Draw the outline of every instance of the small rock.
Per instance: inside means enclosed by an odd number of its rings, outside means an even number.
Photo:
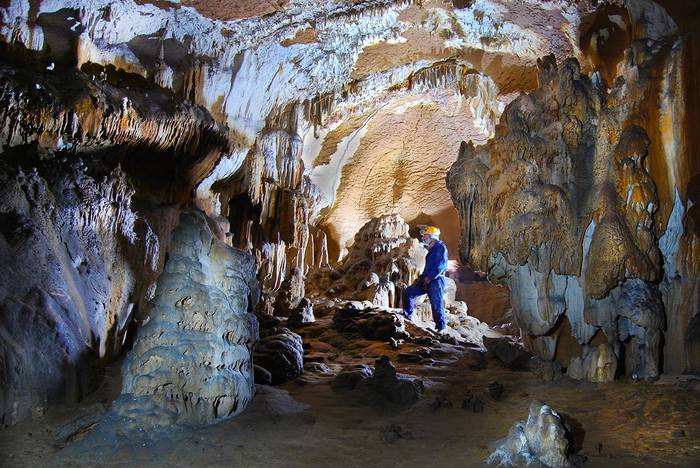
[[[391,425],[384,428],[380,431],[380,437],[384,442],[389,444],[393,443],[402,438],[402,430],[401,426],[397,425]]]
[[[530,360],[530,368],[534,375],[541,380],[546,381],[554,381],[562,378],[562,374],[561,365],[556,361],[547,361],[533,356]]]
[[[358,365],[341,371],[331,383],[331,388],[335,390],[344,389],[353,389],[362,381],[371,377],[372,371],[370,367],[365,365]]]
[[[326,364],[318,362],[306,362],[304,365],[304,370],[310,372],[327,375],[333,374],[332,370]]]
[[[452,408],[453,406],[451,402],[446,397],[442,396],[437,396],[434,401],[430,404],[430,408],[432,411],[436,411],[441,408]]]
[[[497,401],[501,400],[504,390],[503,385],[496,381],[494,381],[489,383],[487,388],[489,396],[494,400]]]
[[[576,460],[569,457],[569,442],[571,435],[560,415],[547,405],[539,401],[533,401],[530,406],[527,420],[516,422],[511,428],[507,437],[495,443],[491,448],[492,452],[486,460],[487,464],[503,466],[545,466],[568,467],[575,466]]]
[[[315,322],[312,302],[309,299],[305,297],[299,303],[288,318],[287,325],[291,327],[297,328],[307,324]]]
[[[487,350],[489,355],[495,357],[504,367],[515,370],[523,370],[527,369],[531,356],[531,354],[524,350],[520,344],[512,341],[508,338],[504,337],[500,338],[496,338],[484,337],[483,342]]]
[[[400,404],[409,404],[418,400],[422,395],[424,391],[424,386],[422,380],[409,378],[410,377],[398,375],[394,366],[387,356],[382,356],[375,361],[375,369],[372,377],[366,381],[373,389],[382,395],[388,400]]]
[[[447,344],[455,345],[459,345],[460,341],[455,337],[447,334],[440,334],[438,340],[439,338],[439,342]]]
[[[484,411],[484,403],[477,397],[473,395],[468,396],[462,403],[462,408],[469,411],[476,413],[480,413]]]
[[[414,337],[411,341],[416,344],[424,346],[435,346],[439,344],[439,341],[432,338],[428,336],[422,336],[418,337]]]
[[[425,358],[419,354],[415,353],[399,353],[398,357],[398,361],[401,362],[418,362]]]

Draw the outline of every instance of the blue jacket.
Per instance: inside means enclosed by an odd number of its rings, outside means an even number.
[[[426,277],[432,280],[446,272],[448,265],[448,253],[447,248],[441,240],[436,240],[435,244],[429,249],[425,261],[426,261],[424,269],[420,277]]]

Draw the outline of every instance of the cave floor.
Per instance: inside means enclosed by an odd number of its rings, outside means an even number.
[[[427,391],[415,405],[403,407],[351,390],[332,390],[330,384],[332,377],[308,372],[295,381],[277,387],[259,386],[254,401],[240,416],[206,428],[132,432],[116,432],[112,438],[89,434],[94,422],[119,392],[118,364],[109,369],[101,389],[77,406],[61,408],[35,421],[0,430],[0,465],[5,466],[237,466],[245,467],[332,466],[365,467],[481,466],[491,443],[506,436],[513,422],[526,419],[530,401],[540,399],[562,414],[572,430],[574,450],[588,458],[584,466],[700,466],[700,380],[685,376],[665,376],[655,383],[619,381],[607,384],[584,383],[564,378],[556,382],[543,382],[529,372],[508,370],[468,348],[442,343],[433,348],[432,363],[397,363],[397,354],[416,345],[407,344],[394,351],[388,344],[357,339],[345,343],[344,351],[333,357],[335,370],[349,363],[372,364],[376,356],[388,354],[401,373],[422,377]],[[471,392],[484,402],[484,412],[476,413],[461,408],[463,399]],[[487,385],[494,380],[504,385],[503,397],[496,402],[488,396]],[[314,350],[325,349],[321,342],[312,340],[308,355],[313,360]]]

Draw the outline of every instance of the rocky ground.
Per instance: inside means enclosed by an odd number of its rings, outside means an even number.
[[[697,466],[700,461],[700,380],[689,377],[664,377],[655,382],[585,383],[566,378],[545,383],[528,370],[508,370],[493,354],[454,337],[437,340],[433,332],[393,318],[391,311],[356,309],[346,303],[327,310],[316,304],[316,322],[293,327],[303,341],[304,374],[279,386],[257,385],[257,393],[251,405],[238,417],[204,428],[132,429],[100,421],[121,389],[119,365],[109,369],[101,389],[75,407],[66,407],[28,423],[0,430],[1,466],[324,466],[481,466],[494,442],[506,436],[513,422],[526,419],[531,401],[541,399],[557,411],[572,431],[572,449],[587,466]],[[417,400],[396,398],[381,391],[366,378],[352,384],[336,375],[358,369],[358,364],[373,367],[379,356],[388,356],[406,382],[410,382]],[[372,319],[398,325],[379,339],[363,338],[362,324]],[[363,319],[343,319],[364,314]]]

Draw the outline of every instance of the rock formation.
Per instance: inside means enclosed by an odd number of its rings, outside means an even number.
[[[344,389],[355,389],[369,391],[370,395],[378,395],[394,404],[407,405],[416,402],[424,394],[424,385],[421,380],[398,374],[395,367],[387,356],[382,356],[375,361],[373,372],[366,366],[348,369],[338,374],[331,385],[337,390]]]
[[[52,403],[77,401],[95,388],[99,380],[98,362],[111,360],[120,355],[136,308],[142,307],[152,293],[150,289],[161,258],[159,238],[147,221],[133,211],[131,202],[134,192],[123,171],[117,169],[98,176],[80,162],[64,163],[63,169],[56,161],[42,164],[39,170],[11,169],[4,165],[0,171],[0,213],[2,228],[0,254],[6,273],[0,276],[0,349],[0,413],[5,424],[27,418],[33,411],[40,416]]]
[[[299,377],[303,373],[304,365],[304,349],[301,337],[282,325],[283,320],[277,317],[269,315],[257,315],[260,319],[260,340],[256,345],[254,353],[254,360],[256,368],[261,368],[264,372],[259,373],[269,375],[269,382],[256,378],[256,382],[272,385],[277,385]],[[300,323],[289,324],[289,318],[286,325],[300,325]]]
[[[693,165],[688,154],[674,160],[669,148],[682,149],[679,137],[664,130],[663,120],[691,98],[680,90],[684,42],[675,41],[673,20],[663,15],[638,30],[617,69],[619,76],[608,90],[600,75],[586,76],[575,58],[557,63],[553,56],[539,60],[539,88],[507,105],[493,140],[481,147],[465,143],[446,180],[460,214],[462,232],[460,256],[465,263],[489,273],[491,278],[509,285],[514,312],[533,352],[545,359],[561,359],[563,368],[569,365],[567,357],[556,355],[561,333],[571,334],[580,345],[580,359],[573,361],[574,375],[610,381],[618,371],[635,378],[655,378],[660,373],[661,337],[667,322],[675,323],[664,354],[674,356],[674,361],[663,360],[669,369],[683,368],[686,361],[677,350],[685,348],[683,334],[690,311],[679,304],[679,297],[697,289],[697,264],[692,253],[683,263],[683,275],[673,264],[680,261],[668,243],[692,243],[696,234],[680,228],[685,202],[679,197],[686,189],[680,180],[665,180],[666,168]],[[651,5],[641,1],[639,12],[630,7],[632,21],[644,22],[644,12]],[[669,71],[661,80],[663,89],[679,89],[679,93],[658,95],[658,71]],[[609,363],[604,370],[598,367],[602,361]]]
[[[355,235],[354,242],[347,256],[335,267],[328,266],[310,271],[307,280],[311,293],[342,298],[350,300],[363,299],[384,307],[400,307],[402,292],[406,285],[414,281],[421,272],[425,262],[425,249],[420,246],[418,240],[409,236],[409,227],[399,215],[385,215],[368,221]]]
[[[539,401],[533,401],[530,406],[529,413],[527,421],[516,422],[512,427],[508,436],[504,439],[495,443],[486,463],[491,465],[523,467],[527,466],[568,467],[577,465],[569,458],[569,438],[570,433],[560,415],[549,406]]]
[[[251,254],[263,298],[261,311],[296,317],[288,322],[301,335],[310,319],[301,277],[310,293],[368,301],[385,312],[400,305],[402,290],[421,270],[422,251],[408,235],[407,224],[440,224],[453,256],[462,237],[461,257],[511,285],[516,313],[531,348],[541,357],[574,364],[574,374],[604,379],[622,371],[634,378],[654,378],[661,370],[697,369],[698,259],[698,215],[697,110],[697,38],[676,10],[674,22],[654,0],[600,2],[475,0],[418,2],[401,0],[248,2],[96,0],[0,1],[0,256],[5,266],[0,285],[0,422],[13,423],[66,401],[77,401],[97,386],[103,367],[119,359],[141,331],[157,279],[171,251],[170,237],[183,209],[201,208],[212,237]],[[452,294],[448,298],[448,324],[473,343],[480,341],[479,327]],[[456,210],[442,181],[443,172],[457,159],[449,184]],[[296,338],[284,332],[291,357],[301,354]],[[486,146],[456,151],[463,139],[479,145],[494,137]],[[215,381],[199,395],[207,399],[221,390]],[[556,346],[570,333],[579,347]],[[248,263],[234,274],[249,278]]]
[[[271,377],[270,381],[272,385],[277,385],[294,379],[302,374],[304,365],[303,356],[304,352],[302,344],[302,340],[300,336],[286,328],[280,328],[262,338],[256,346],[254,357],[256,364],[269,372]]]
[[[280,317],[289,317],[299,305],[304,297],[305,291],[304,279],[300,269],[293,267],[290,272],[289,276],[283,281],[276,296],[274,304],[274,315]]]
[[[159,278],[155,295],[150,304],[147,320],[139,331],[137,339],[123,366],[123,393],[138,400],[149,400],[145,407],[153,405],[160,411],[160,424],[185,423],[192,425],[207,424],[239,414],[253,397],[254,387],[252,352],[254,343],[258,338],[258,322],[251,312],[257,300],[258,290],[253,257],[214,238],[202,213],[184,212],[174,233],[169,258]]]

